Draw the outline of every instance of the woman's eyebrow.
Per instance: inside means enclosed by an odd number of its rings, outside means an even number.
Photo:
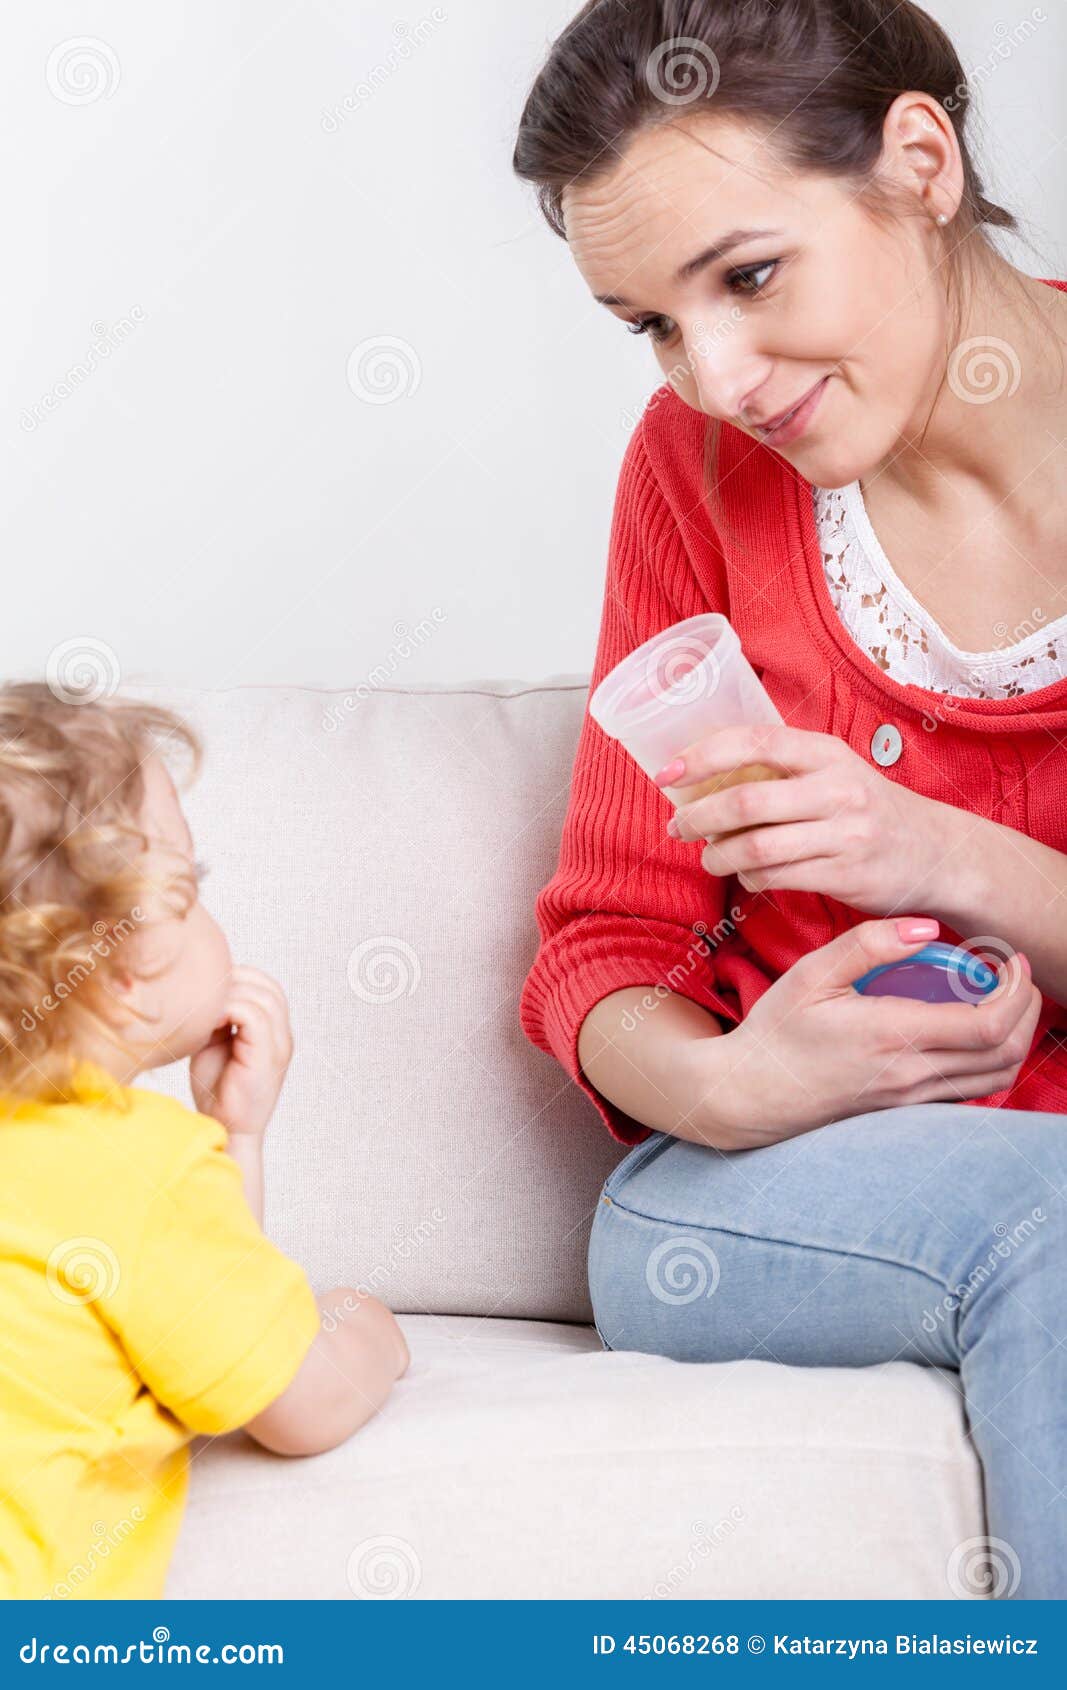
[[[711,263],[725,256],[736,247],[752,240],[781,234],[782,230],[763,228],[737,228],[725,234],[718,240],[684,263],[675,274],[674,283],[683,283]],[[632,309],[629,302],[620,296],[610,295],[593,295],[597,302],[606,305],[617,305]]]

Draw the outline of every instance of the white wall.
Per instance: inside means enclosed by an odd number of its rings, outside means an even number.
[[[595,645],[613,488],[634,413],[657,380],[650,352],[591,303],[562,243],[550,234],[509,166],[516,119],[531,76],[578,0],[419,0],[403,14],[393,0],[187,0],[162,7],[134,0],[40,0],[8,9],[0,74],[5,170],[4,475],[0,480],[7,602],[0,623],[0,674],[39,674],[66,649],[118,667],[124,677],[225,685],[276,680],[346,686],[383,667],[405,682],[588,671]],[[1011,38],[1029,8],[991,0],[939,0],[931,9],[954,32],[966,64],[982,66],[983,102],[997,151],[990,186],[1030,220],[1038,251],[1015,254],[1033,274],[1066,274],[1067,164],[1061,117],[1067,61],[1067,8],[1053,0],[1028,45]],[[347,377],[353,348],[382,336],[396,339],[406,396],[385,405],[357,397]]]

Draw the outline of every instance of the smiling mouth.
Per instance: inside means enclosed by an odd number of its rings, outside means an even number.
[[[821,390],[829,379],[827,375],[810,388],[793,407],[766,422],[751,424],[752,429],[761,440],[767,440],[777,434],[784,432],[797,416]]]

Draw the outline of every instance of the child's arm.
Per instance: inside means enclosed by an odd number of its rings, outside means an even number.
[[[295,1376],[277,1399],[244,1426],[261,1445],[285,1456],[321,1453],[340,1444],[376,1413],[411,1360],[406,1343],[393,1314],[379,1301],[345,1286],[316,1297],[323,1321]],[[240,1166],[247,1203],[261,1228],[263,1200],[262,1141],[293,1051],[287,1004],[281,985],[257,969],[238,965],[233,971],[225,1023],[217,1029],[208,1045],[190,1061],[190,1075],[195,1106],[226,1128],[228,1154]]]
[[[216,1029],[207,1045],[190,1060],[190,1081],[196,1110],[219,1121],[227,1130],[227,1151],[241,1168],[246,1199],[258,1223],[262,1226],[263,1212],[262,1140],[283,1083],[293,1050],[287,1000],[280,984],[261,970],[238,964],[232,971],[225,1022]]]
[[[291,1383],[268,1408],[246,1424],[245,1430],[263,1446],[279,1454],[297,1456],[325,1452],[343,1442],[379,1410],[396,1379],[406,1371],[410,1357],[404,1337],[393,1315],[380,1301],[343,1286],[316,1298],[326,1319]]]
[[[241,1133],[230,1131],[227,1136],[227,1152],[240,1167],[246,1200],[259,1225],[263,1226],[263,1167],[262,1136],[250,1133]]]

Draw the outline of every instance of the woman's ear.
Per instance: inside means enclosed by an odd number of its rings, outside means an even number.
[[[929,217],[936,221],[940,214],[948,224],[958,211],[964,188],[963,163],[957,138],[951,119],[940,103],[931,96],[920,92],[908,92],[898,96],[887,112],[883,128],[883,149],[877,174],[912,194]]]

